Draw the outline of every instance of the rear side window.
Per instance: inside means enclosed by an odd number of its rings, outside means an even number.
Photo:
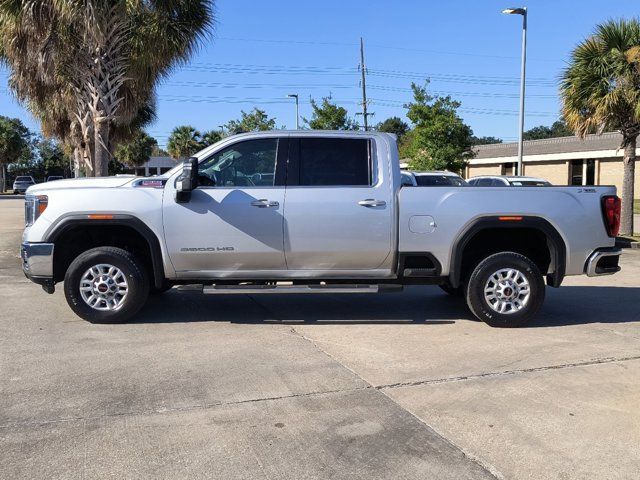
[[[15,181],[22,182],[28,182],[32,181],[31,177],[27,176],[20,176],[16,177]]]
[[[370,148],[370,143],[367,139],[327,138],[300,138],[299,143],[299,185],[304,186],[367,186],[372,184],[372,170]]]

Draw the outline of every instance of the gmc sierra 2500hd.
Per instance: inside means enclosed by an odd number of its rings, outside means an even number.
[[[620,252],[613,244],[619,226],[620,202],[613,187],[484,188],[466,187],[403,187],[395,138],[389,134],[370,132],[274,131],[229,136],[161,176],[148,178],[117,177],[64,180],[29,187],[25,205],[26,223],[21,250],[25,275],[52,294],[56,283],[64,280],[65,299],[76,314],[91,322],[123,322],[140,310],[150,293],[159,293],[177,284],[198,284],[204,294],[328,293],[362,293],[394,291],[410,284],[435,284],[452,294],[463,294],[473,315],[493,326],[512,327],[522,325],[534,315],[544,300],[546,284],[558,288],[566,275],[605,275],[617,272]]]

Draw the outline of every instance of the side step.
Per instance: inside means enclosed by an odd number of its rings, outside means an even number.
[[[328,294],[345,293],[350,294],[392,292],[402,291],[402,285],[388,284],[379,285],[375,284],[320,284],[300,285],[288,284],[279,284],[257,285],[253,284],[241,285],[207,285],[203,287],[202,293],[207,294],[316,294]]]

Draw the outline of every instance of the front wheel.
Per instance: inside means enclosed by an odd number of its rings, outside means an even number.
[[[494,327],[518,327],[527,323],[536,313],[544,301],[545,293],[545,285],[543,277],[537,266],[529,258],[515,252],[502,252],[490,256],[479,263],[474,270],[469,280],[466,295],[467,303],[473,314],[479,319]]]
[[[123,249],[112,247],[98,247],[87,251],[78,256],[71,264],[67,270],[64,281],[64,289],[67,302],[74,312],[83,319],[93,323],[123,323],[139,311],[146,301],[149,293],[149,284],[147,274],[141,262],[131,253]]]

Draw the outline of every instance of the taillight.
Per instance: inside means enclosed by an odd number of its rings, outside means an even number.
[[[603,213],[606,230],[609,237],[615,237],[619,234],[621,215],[621,199],[616,196],[605,196],[603,199]]]

